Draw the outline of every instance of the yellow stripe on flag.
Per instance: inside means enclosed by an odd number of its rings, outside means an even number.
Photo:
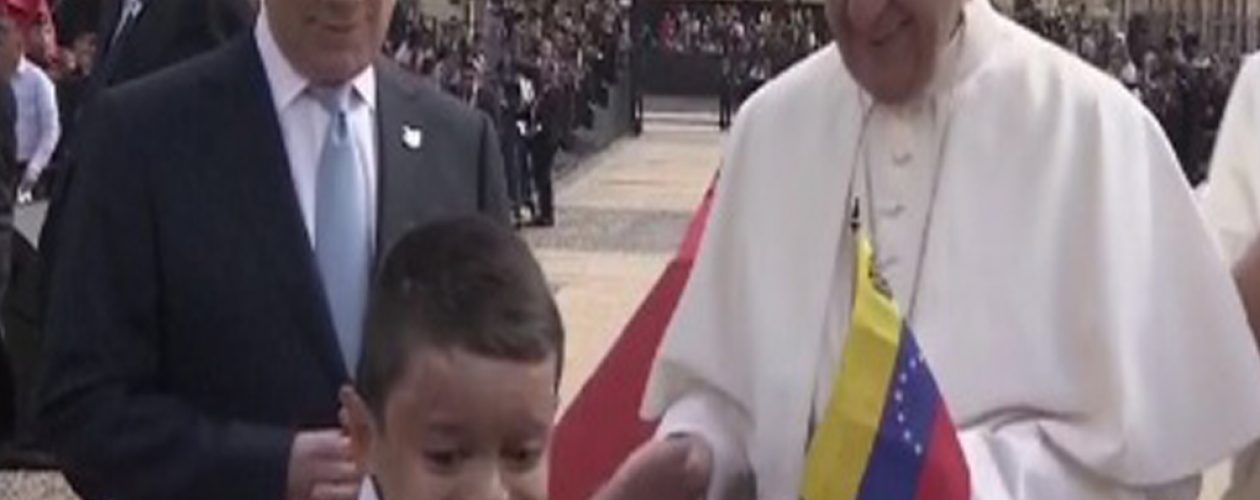
[[[809,446],[802,495],[805,500],[851,500],[857,497],[879,427],[898,352],[902,323],[896,304],[887,294],[879,289],[875,281],[872,246],[864,233],[858,233],[854,295],[850,332],[845,341],[841,360],[823,422],[816,428]]]

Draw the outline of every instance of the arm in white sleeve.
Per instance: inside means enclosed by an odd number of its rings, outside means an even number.
[[[36,180],[50,162],[61,136],[61,127],[55,87],[51,80],[44,74],[40,73],[38,78],[39,86],[38,96],[39,136],[38,144],[29,162],[26,173],[27,179]]]
[[[744,412],[723,397],[708,391],[696,391],[672,404],[664,415],[657,433],[658,440],[677,434],[689,434],[702,438],[711,448],[713,457],[711,477],[706,500],[739,500],[755,498],[755,484],[743,437],[750,426]]]
[[[972,484],[972,500],[1044,500],[1075,499],[1110,500],[1196,500],[1200,494],[1201,476],[1197,474],[1167,484],[1153,485],[1122,485],[1086,469],[1055,449],[1053,445],[1043,438],[1034,421],[1003,426],[999,429],[976,429],[959,432],[960,441],[970,469]]]

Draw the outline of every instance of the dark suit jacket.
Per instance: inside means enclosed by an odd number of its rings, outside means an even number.
[[[124,0],[101,0],[97,50],[93,72],[77,96],[77,103],[83,112],[69,118],[76,126],[63,129],[63,146],[57,168],[63,171],[51,188],[52,196],[39,247],[50,269],[60,230],[65,193],[74,168],[73,156],[78,149],[77,122],[88,117],[95,97],[108,88],[149,74],[216,48],[252,27],[256,16],[253,0],[145,0],[146,6],[127,33],[119,38],[116,47],[112,40],[119,23]]]
[[[0,301],[4,298],[10,275],[10,261],[15,230],[12,219],[14,214],[14,203],[13,196],[17,178],[16,141],[15,131],[16,111],[16,102],[9,83],[0,82]],[[16,379],[11,358],[11,352],[6,341],[0,341],[0,444],[5,442],[14,435],[18,408]]]
[[[47,345],[48,365],[39,401],[43,436],[64,463],[75,487],[87,499],[160,500],[275,500],[284,498],[287,462],[294,430],[337,425],[337,388],[349,380],[335,338],[316,265],[292,183],[281,131],[254,38],[248,36],[204,57],[102,94],[98,117],[90,124],[78,176],[70,188],[60,258],[52,275]],[[382,61],[378,66],[379,194],[378,249],[388,249],[409,229],[443,217],[481,212],[507,224],[507,206],[496,134],[486,118]],[[419,151],[404,147],[403,127],[421,128],[424,138]]]
[[[16,100],[11,87],[8,83],[0,83],[0,172],[4,177],[6,185],[17,181],[18,171],[16,148],[17,141],[15,132],[17,115],[17,107]],[[6,188],[10,190],[15,189],[16,183]]]
[[[252,26],[256,16],[251,0],[144,0],[145,7],[128,32],[119,38],[117,46],[111,43],[114,34],[118,29],[124,0],[102,0],[100,25],[98,29],[98,48],[93,78],[93,88],[100,89],[131,80],[214,49]]]

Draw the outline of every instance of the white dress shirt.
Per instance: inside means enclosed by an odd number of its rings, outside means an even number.
[[[17,108],[17,120],[15,126],[17,141],[17,160],[28,164],[26,175],[26,179],[36,179],[50,162],[61,135],[61,128],[55,88],[53,83],[43,70],[23,57],[11,82]]]
[[[292,178],[310,243],[314,246],[316,227],[315,222],[318,164],[331,119],[328,113],[317,100],[306,92],[311,85],[309,79],[298,72],[283,54],[274,37],[264,8],[255,27],[256,40],[268,81],[282,132]],[[378,169],[376,117],[377,88],[375,70],[370,65],[350,82],[353,92],[348,120],[361,158],[360,165],[365,170],[367,207],[364,211],[370,234],[376,235],[376,211]]]

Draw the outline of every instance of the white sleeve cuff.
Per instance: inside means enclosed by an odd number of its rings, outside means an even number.
[[[711,447],[713,459],[712,472],[706,499],[711,500],[748,499],[756,498],[752,471],[743,441],[748,426],[739,409],[721,397],[707,392],[697,392],[673,403],[665,413],[657,433],[657,439],[663,439],[675,434],[690,434],[700,437]]]

